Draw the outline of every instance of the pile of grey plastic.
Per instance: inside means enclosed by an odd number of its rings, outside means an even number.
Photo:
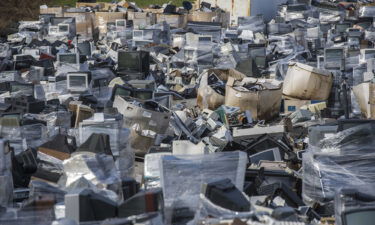
[[[40,6],[40,21],[19,21],[19,31],[0,40],[0,224],[100,224],[104,225],[141,224],[150,225],[173,224],[297,224],[371,225],[375,218],[375,179],[374,175],[375,105],[375,29],[374,25],[375,7],[367,1],[282,0],[270,21],[262,15],[242,17],[221,9],[209,0],[193,6],[185,1],[182,8],[169,4],[142,9],[130,2],[104,3],[79,2],[75,8]],[[238,5],[244,1],[231,1]]]

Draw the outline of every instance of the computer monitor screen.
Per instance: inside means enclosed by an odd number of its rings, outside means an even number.
[[[91,46],[90,42],[89,42],[85,41],[87,42],[78,43],[77,46],[80,53],[81,54],[87,56],[91,56],[92,52],[91,50]]]
[[[58,59],[60,63],[72,64],[76,64],[77,62],[77,54],[73,53],[69,54],[60,54],[58,55]]]
[[[337,24],[336,26],[336,30],[337,32],[342,33],[346,32],[346,29],[350,27],[350,24],[343,23],[345,24]]]
[[[150,90],[135,90],[133,96],[135,98],[141,99],[144,100],[148,100],[153,98],[153,92]]]
[[[71,75],[72,74],[68,75],[69,84],[69,88],[87,88],[87,74],[77,74]]]
[[[355,225],[359,224],[364,225],[370,225],[374,224],[375,218],[375,209],[369,209],[365,210],[359,210],[351,212],[346,213],[344,216],[343,221],[343,225]]]
[[[274,161],[279,161],[283,160],[281,158],[280,151],[278,148],[275,148],[267,150],[251,155],[250,158],[250,162],[253,164],[258,164],[261,160]]]
[[[372,58],[374,58],[375,56],[375,49],[366,49],[362,50],[363,52],[363,59],[366,60]]]
[[[125,86],[116,85],[114,91],[112,98],[113,100],[115,96],[125,97],[129,97],[132,96],[132,90],[131,88],[123,87]]]
[[[118,68],[121,70],[137,71],[141,72],[141,52],[119,52],[118,55]]]
[[[133,33],[133,39],[143,39],[144,32],[141,30],[134,30]]]
[[[327,49],[329,48],[325,49],[325,68],[328,69],[340,69],[345,65],[342,65],[343,60],[344,56],[344,50],[342,49],[333,49],[335,48]]]
[[[69,24],[59,24],[58,27],[59,32],[62,33],[69,33]]]
[[[12,83],[11,86],[11,90],[10,92],[12,93],[17,92],[21,92],[26,95],[33,95],[34,93],[34,86],[31,84],[24,84]]]
[[[119,27],[126,27],[126,20],[116,20],[116,26]]]
[[[256,56],[255,58],[255,62],[257,66],[261,68],[265,68],[266,66],[266,57],[264,56]]]
[[[198,40],[200,43],[205,42],[212,42],[212,37],[210,36],[202,36],[198,37]]]

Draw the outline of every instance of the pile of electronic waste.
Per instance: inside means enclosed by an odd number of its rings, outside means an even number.
[[[261,15],[230,19],[234,16],[206,2],[194,7],[186,1],[181,8],[170,4],[142,9],[133,3],[123,1],[118,3],[78,2],[75,8],[41,6],[39,21],[19,21],[19,31],[0,43],[0,224],[153,224],[307,224],[370,225],[375,218],[375,178],[372,167],[375,162],[375,107],[375,47],[375,7],[367,1],[286,0],[279,7],[274,19],[266,22]]]

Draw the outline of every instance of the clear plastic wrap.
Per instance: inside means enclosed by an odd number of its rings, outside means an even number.
[[[246,153],[238,151],[234,152],[223,152],[205,155],[190,155],[178,156],[170,155],[162,156],[160,161],[161,181],[164,198],[164,203],[167,210],[166,217],[170,219],[169,211],[170,209],[187,207],[194,212],[199,206],[199,196],[202,184],[215,181],[226,178],[230,179],[237,188],[242,191],[244,182],[244,178],[246,167],[248,161]]]
[[[320,11],[319,18],[320,22],[323,23],[328,23],[339,22],[344,16],[345,15],[343,11],[337,11],[325,9],[321,9]]]
[[[77,141],[77,145],[84,143],[93,133],[106,134],[110,136],[110,142],[111,150],[115,158],[115,164],[121,178],[130,177],[134,177],[134,162],[135,158],[133,149],[130,146],[130,130],[126,128],[122,128],[122,121],[113,120],[102,122],[94,121],[90,121],[86,120],[80,124],[78,130],[75,130],[73,135],[75,136]],[[74,130],[70,130],[72,134]]]
[[[32,115],[37,119],[42,120],[47,122],[47,137],[52,137],[58,134],[66,134],[70,127],[71,121],[71,113],[67,111],[56,111],[51,113],[43,114],[38,114]]]
[[[259,32],[263,32],[265,28],[265,26],[264,21],[262,16],[250,16],[248,17],[239,17],[238,20],[238,30],[242,31],[245,30],[249,30],[255,32],[253,33]]]
[[[373,147],[375,144],[375,125],[369,123],[362,125],[356,126],[338,133],[331,137],[324,139],[316,146],[311,146],[303,156],[303,198],[306,203],[311,203],[316,202],[325,203],[333,200],[334,192],[340,188],[345,187],[349,187],[355,185],[361,185],[366,186],[375,184],[375,180],[374,176],[375,170],[373,166],[375,162],[375,157]]]
[[[200,194],[199,197],[199,207],[196,212],[194,219],[194,221],[192,221],[188,224],[198,224],[202,219],[209,218],[214,218],[229,219],[240,218],[238,219],[244,218],[246,219],[254,216],[254,212],[238,212],[226,209],[214,204],[202,194]],[[260,215],[259,212],[258,215]]]
[[[109,155],[101,154],[97,154],[85,152],[86,153],[79,153],[75,154],[70,158],[63,161],[64,174],[65,178],[60,181],[60,185],[65,188],[74,188],[74,186],[83,184],[88,186],[92,188],[97,188],[98,190],[106,192],[105,194],[112,199],[115,197],[113,194],[117,194],[118,201],[122,197],[121,184],[121,180],[120,176],[117,171],[113,157]]]
[[[159,161],[163,155],[171,155],[171,153],[154,153],[152,154],[148,154],[145,156],[144,167],[144,181],[145,189],[150,189],[157,188],[161,187],[160,180],[160,168]]]
[[[0,139],[0,146],[1,144],[0,153],[0,207],[5,207],[9,205],[12,202],[13,190],[12,167],[11,156],[12,152],[8,149],[10,148],[4,148],[4,141]]]
[[[363,18],[364,17],[368,17],[372,18],[375,17],[375,6],[362,6],[360,8],[359,7],[358,16]]]
[[[27,125],[21,126],[21,128],[22,138],[26,139],[27,145],[29,147],[30,147],[34,148],[39,146],[46,142],[48,140],[47,133],[47,127],[42,124],[30,124],[32,125]]]

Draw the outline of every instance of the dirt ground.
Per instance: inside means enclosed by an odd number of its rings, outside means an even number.
[[[0,37],[14,32],[14,28],[18,26],[14,25],[21,20],[34,20],[38,18],[39,12],[39,6],[49,2],[49,0],[0,0]]]

